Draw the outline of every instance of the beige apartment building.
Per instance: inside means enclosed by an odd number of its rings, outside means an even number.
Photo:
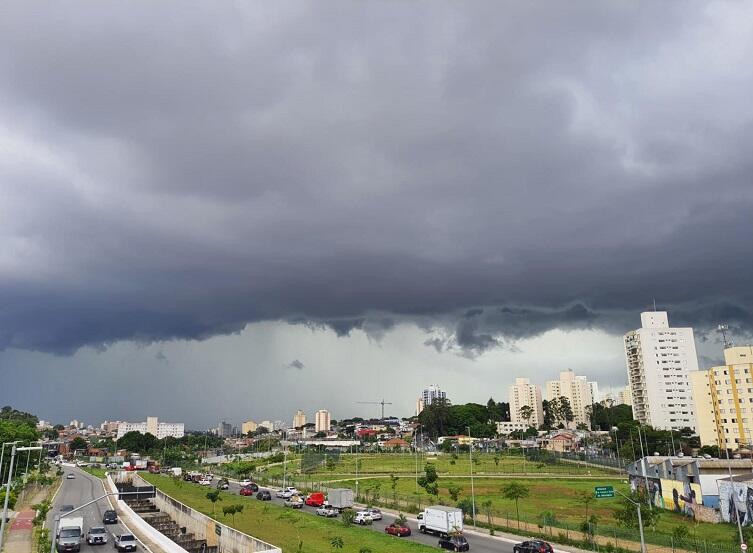
[[[242,423],[242,427],[241,429],[242,433],[245,437],[249,432],[253,432],[257,430],[258,426],[258,424],[252,420],[248,420],[248,421]]]
[[[315,432],[329,432],[331,424],[331,418],[330,414],[327,410],[321,409],[315,412]]]
[[[509,387],[509,397],[511,422],[516,423],[524,423],[537,428],[543,423],[543,413],[541,388],[537,385],[531,384],[529,379],[525,378],[515,378],[515,384]],[[527,421],[521,415],[521,408],[526,405],[531,407],[532,415]]]
[[[591,393],[592,388],[586,378],[581,376],[577,376],[571,369],[560,373],[559,380],[554,380],[546,382],[546,397],[548,401],[552,401],[560,397],[568,398],[574,417],[573,425],[586,424],[590,429],[590,422],[588,414],[588,409],[593,402]]]
[[[692,393],[694,398],[697,427],[702,445],[716,445],[721,448],[737,449],[741,445],[749,446],[753,441],[753,346],[748,346],[727,347],[724,351],[725,365],[695,372],[691,376]]]
[[[293,417],[293,428],[300,428],[306,425],[307,421],[306,420],[306,416],[304,412],[299,409]]]

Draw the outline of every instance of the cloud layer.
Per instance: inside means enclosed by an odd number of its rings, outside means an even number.
[[[436,333],[430,345],[474,353],[552,328],[594,327],[618,332],[635,325],[635,312],[656,301],[673,312],[672,321],[710,328],[722,318],[744,333],[753,328],[753,217],[753,106],[747,97],[753,86],[753,6],[744,3],[551,5],[488,3],[361,3],[111,4],[5,4],[0,32],[0,346],[69,354],[84,345],[99,347],[121,340],[199,339],[239,331],[249,322],[279,319],[331,326],[339,335],[358,327],[378,335],[407,318]]]

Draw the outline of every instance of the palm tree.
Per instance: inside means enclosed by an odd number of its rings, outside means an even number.
[[[502,490],[502,494],[506,499],[515,501],[517,522],[518,524],[518,529],[520,529],[519,507],[518,500],[529,496],[529,488],[526,486],[517,482],[511,482],[503,486]]]
[[[331,537],[330,543],[332,548],[335,549],[342,549],[344,546],[344,542],[341,536],[336,536],[332,538]]]

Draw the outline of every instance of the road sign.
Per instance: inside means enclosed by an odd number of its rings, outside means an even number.
[[[742,543],[740,546],[741,549],[744,553],[748,548],[748,547],[746,543]]]
[[[217,524],[215,524],[215,532],[217,536],[221,536],[222,530],[222,529],[221,525]]]
[[[615,494],[613,486],[595,486],[595,498],[611,498],[615,497]]]

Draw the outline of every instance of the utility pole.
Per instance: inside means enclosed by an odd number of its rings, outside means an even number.
[[[473,447],[473,443],[471,437],[471,433],[469,425],[467,428],[468,432],[469,442],[469,453],[470,471],[472,494],[472,507],[473,521],[474,529],[476,526],[476,515],[475,494],[474,483],[473,462],[472,453]]]
[[[744,544],[744,540],[742,530],[740,518],[738,509],[734,502],[734,487],[731,470],[731,463],[728,449],[725,442],[725,448],[726,456],[728,463],[728,470],[730,486],[732,493],[730,497],[734,510],[738,531],[741,548]]]

